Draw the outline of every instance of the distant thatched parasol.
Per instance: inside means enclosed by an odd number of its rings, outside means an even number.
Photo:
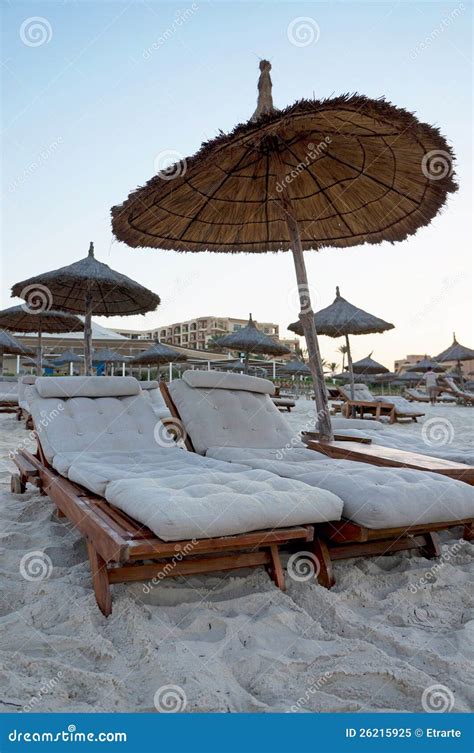
[[[452,345],[437,356],[435,360],[441,362],[456,361],[459,368],[460,368],[460,362],[474,359],[474,350],[457,342],[455,334],[453,332],[453,341]]]
[[[278,375],[299,376],[311,376],[311,370],[308,365],[303,362],[296,359],[292,359],[278,368]]]
[[[90,375],[92,367],[91,355],[92,349],[92,341],[91,320],[92,314],[106,316],[142,314],[155,309],[160,303],[160,297],[128,277],[114,270],[94,258],[94,247],[91,241],[87,257],[69,265],[17,283],[12,287],[12,296],[24,297],[27,302],[38,295],[38,291],[57,308],[68,312],[85,314],[84,333],[84,349],[85,373]]]
[[[355,335],[380,333],[391,329],[395,326],[353,305],[340,295],[339,287],[336,287],[336,297],[331,305],[317,312],[314,316],[316,329],[319,334],[326,335],[334,338],[344,336],[346,341],[348,365],[351,387],[351,394],[354,395],[354,377],[349,335]],[[300,335],[303,334],[303,329],[300,321],[289,325],[288,329]]]
[[[257,253],[292,249],[301,309],[300,315],[309,353],[321,437],[331,439],[332,433],[321,359],[310,299],[303,250],[334,246],[345,247],[385,241],[400,241],[430,222],[446,202],[447,194],[457,189],[452,177],[452,151],[437,129],[418,121],[413,115],[380,99],[345,95],[329,100],[302,100],[279,112],[273,107],[269,61],[261,60],[257,109],[250,121],[204,144],[196,155],[153,177],[145,186],[132,192],[124,203],[111,209],[115,237],[135,247],[143,246],[184,251],[248,252]]]
[[[353,362],[352,366],[354,374],[358,376],[363,375],[388,374],[390,369],[372,359],[371,354],[365,358],[355,362]]]
[[[445,371],[445,367],[441,366],[436,360],[429,358],[425,354],[425,357],[416,363],[406,367],[405,371],[408,372],[413,372],[413,371],[425,373],[429,371],[440,372]]]
[[[277,356],[287,354],[291,352],[289,348],[278,342],[261,331],[256,326],[250,313],[248,324],[244,327],[216,340],[216,344],[220,347],[243,352],[244,356],[243,371],[247,374],[249,355],[252,353]]]
[[[38,374],[42,374],[42,333],[66,333],[83,330],[84,326],[82,321],[76,316],[59,311],[49,309],[45,310],[32,308],[27,304],[15,306],[0,311],[0,326],[15,332],[34,333],[38,335],[36,359]]]
[[[3,358],[5,353],[13,355],[30,356],[34,356],[34,351],[22,344],[6,331],[0,328],[0,376],[3,375]]]
[[[127,360],[127,357],[123,356],[120,354],[107,348],[97,351],[93,351],[92,356],[92,364],[105,363],[121,363]]]
[[[55,359],[55,364],[60,365],[71,363],[83,363],[84,357],[72,351],[67,350],[60,354],[59,358]]]
[[[396,374],[393,380],[392,384],[416,384],[423,379],[423,374],[420,372],[409,372],[407,371],[399,374]]]
[[[156,341],[153,346],[129,359],[130,364],[156,365],[186,361],[186,356],[171,348],[166,345]]]

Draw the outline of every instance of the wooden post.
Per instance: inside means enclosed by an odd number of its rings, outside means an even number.
[[[248,367],[249,355],[249,351],[247,351],[245,352],[244,363],[244,368],[243,370],[244,374],[248,374]]]
[[[91,322],[93,303],[92,293],[88,291],[85,297],[85,309],[84,332],[84,372],[86,376],[90,376],[92,373],[92,326]]]
[[[345,336],[347,351],[348,366],[350,374],[350,388],[351,400],[354,400],[355,396],[354,378],[352,357],[351,353],[349,337],[347,334]]]
[[[331,442],[334,438],[331,424],[322,364],[313,312],[311,305],[307,275],[298,224],[294,214],[285,179],[285,170],[280,153],[275,152],[274,156],[277,169],[277,180],[281,189],[277,194],[280,198],[280,202],[284,211],[290,238],[297,280],[301,310],[299,316],[303,329],[308,350],[309,364],[313,381],[320,439]]]
[[[42,339],[41,324],[39,324],[38,330],[37,353],[37,363],[36,370],[37,376],[42,376]]]
[[[3,374],[3,366],[4,350],[2,347],[0,350],[0,376],[4,375]]]

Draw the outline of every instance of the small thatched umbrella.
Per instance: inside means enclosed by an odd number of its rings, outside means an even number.
[[[395,326],[353,305],[340,295],[339,287],[336,287],[336,297],[331,305],[317,312],[314,316],[316,330],[320,334],[335,338],[344,336],[346,341],[348,364],[351,388],[351,396],[354,397],[354,374],[349,335],[355,335],[380,333],[391,329]],[[302,322],[298,321],[289,325],[288,329],[302,336],[303,332]]]
[[[358,378],[361,375],[389,374],[389,369],[372,359],[370,354],[368,357],[352,363],[352,367],[354,374],[358,375]]]
[[[66,333],[83,330],[84,326],[82,321],[76,316],[59,311],[48,309],[44,310],[31,308],[26,303],[0,311],[0,326],[11,331],[26,333],[37,333],[38,337],[37,344],[37,366],[38,374],[42,374],[42,333]]]
[[[216,344],[222,348],[228,348],[229,350],[240,351],[244,353],[244,358],[243,369],[244,373],[248,373],[248,367],[249,355],[252,353],[277,356],[287,354],[291,352],[289,348],[278,342],[261,331],[256,326],[250,313],[248,324],[244,327],[216,340]]]
[[[307,364],[301,361],[296,359],[292,359],[278,368],[278,374],[281,374],[291,376],[311,376],[311,370]]]
[[[146,365],[149,370],[151,365],[160,365],[168,363],[170,364],[170,377],[171,379],[172,369],[171,364],[177,362],[182,362],[187,360],[186,356],[164,344],[157,341],[148,349],[130,358],[129,362],[131,365],[138,364]]]
[[[88,256],[72,264],[17,283],[12,287],[12,296],[19,296],[29,300],[34,298],[37,290],[45,291],[54,306],[60,310],[85,315],[84,328],[84,351],[85,373],[90,376],[92,369],[91,353],[92,349],[92,334],[91,321],[92,315],[109,316],[143,314],[156,308],[160,302],[159,296],[128,277],[112,269],[107,265],[95,259],[93,242],[89,248]]]
[[[0,328],[0,376],[3,376],[3,359],[5,353],[13,355],[28,356],[34,355],[34,351],[22,344],[6,331]]]
[[[396,375],[392,382],[394,384],[417,384],[423,378],[423,374],[420,372],[409,372],[407,371]]]
[[[455,333],[453,333],[453,341],[452,345],[437,356],[436,356],[435,360],[439,362],[443,362],[456,361],[457,369],[461,379],[462,384],[463,382],[463,378],[461,362],[474,359],[474,350],[457,342]]]
[[[54,363],[58,366],[62,366],[66,364],[69,364],[70,375],[73,375],[73,363],[84,363],[84,357],[72,351],[66,350],[61,354],[59,358],[55,359]]]
[[[154,176],[145,186],[134,191],[123,204],[112,208],[113,229],[116,237],[134,247],[151,247],[183,251],[246,252],[293,251],[301,310],[300,317],[307,344],[314,385],[321,438],[333,439],[322,365],[309,292],[303,250],[332,246],[345,247],[371,243],[402,241],[432,220],[456,186],[452,177],[452,151],[438,130],[417,120],[412,114],[385,101],[355,95],[323,100],[302,100],[281,111],[273,107],[269,61],[261,60],[257,109],[249,122],[237,126],[231,134],[222,134],[204,145],[197,154]]]
[[[409,372],[413,371],[425,373],[429,371],[440,372],[445,372],[445,367],[441,366],[436,360],[432,359],[425,355],[425,357],[411,366],[406,367],[405,371]]]

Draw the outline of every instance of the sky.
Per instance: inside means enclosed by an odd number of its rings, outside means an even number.
[[[221,0],[172,3],[155,1],[75,0],[20,2],[3,3],[2,50],[3,211],[2,216],[2,308],[20,302],[10,298],[10,287],[16,281],[79,260],[94,240],[97,258],[157,292],[163,301],[158,310],[143,317],[97,319],[102,325],[145,329],[199,316],[226,316],[278,322],[282,337],[299,313],[292,254],[185,254],[153,249],[132,249],[113,239],[109,210],[169,162],[194,153],[203,142],[249,118],[255,109],[259,58],[271,59],[274,103],[279,108],[301,98],[322,98],[350,91],[380,97],[416,113],[419,119],[439,127],[457,154],[456,174],[460,189],[431,224],[402,243],[305,252],[314,310],[331,304],[338,284],[342,295],[355,304],[396,325],[389,333],[351,338],[354,361],[373,351],[373,357],[392,368],[394,359],[409,353],[434,355],[450,345],[454,330],[460,342],[472,347],[472,79],[472,5],[468,2],[226,2]],[[337,349],[344,341],[320,337],[322,358],[340,363]]]

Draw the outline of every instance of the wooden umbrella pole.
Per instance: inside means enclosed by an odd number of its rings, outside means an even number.
[[[249,355],[249,351],[247,351],[245,352],[244,363],[244,374],[248,374],[248,367]]]
[[[347,354],[348,366],[350,374],[350,384],[351,400],[354,400],[355,396],[355,388],[353,366],[349,337],[346,333],[345,337],[347,350]]]
[[[39,324],[38,332],[37,351],[37,364],[36,368],[37,376],[42,376],[42,337],[41,324]]]
[[[85,296],[85,309],[84,332],[84,359],[85,369],[84,371],[86,376],[90,376],[92,372],[92,314],[93,300],[91,292],[87,292]]]
[[[284,210],[290,238],[297,280],[301,310],[299,316],[303,329],[308,350],[309,364],[313,381],[320,439],[331,442],[334,438],[331,424],[322,364],[313,312],[311,305],[307,275],[300,235],[298,224],[294,215],[290,198],[286,187],[284,166],[280,154],[275,153],[276,163],[278,167],[277,178],[282,189],[279,193],[282,206]]]

